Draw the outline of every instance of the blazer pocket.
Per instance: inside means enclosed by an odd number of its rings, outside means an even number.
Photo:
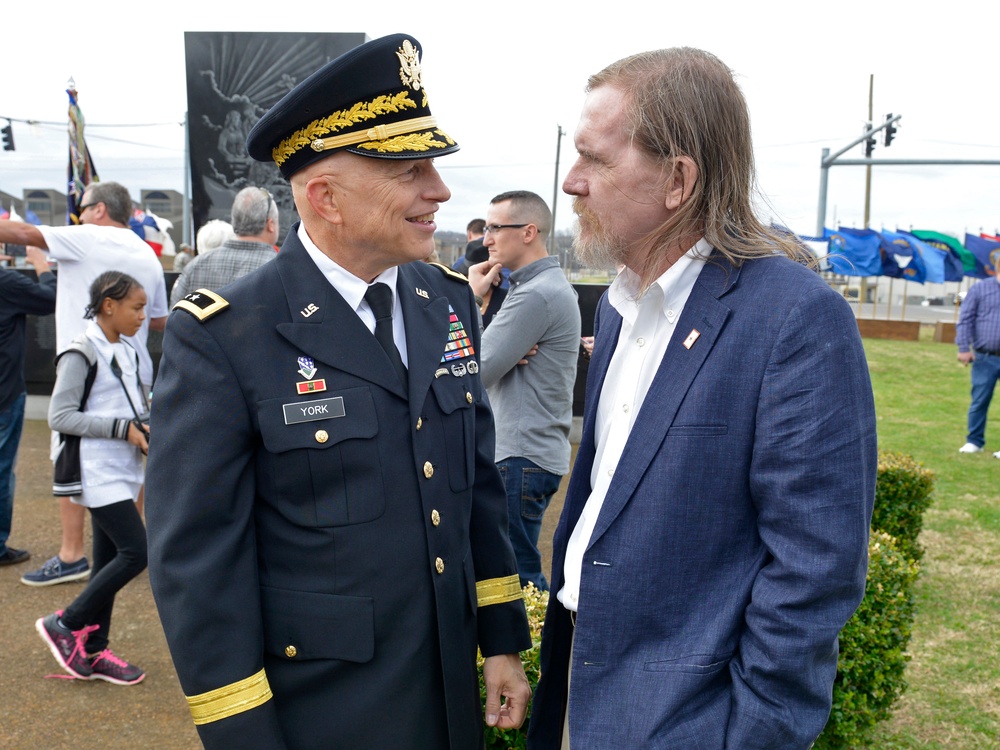
[[[728,433],[728,425],[675,425],[667,429],[667,437],[701,437],[722,436]]]
[[[264,640],[265,650],[272,655],[288,661],[331,659],[362,663],[370,661],[374,654],[374,603],[372,598],[336,595],[291,590],[261,585]]]
[[[264,400],[257,403],[257,414],[263,447],[256,463],[257,478],[268,500],[279,512],[295,523],[307,526],[331,527],[369,522],[382,516],[385,510],[383,470],[378,442],[379,426],[374,401],[369,387],[359,387],[313,395],[309,398],[290,397]],[[315,413],[308,420],[288,422],[290,412],[293,420],[311,405]]]
[[[732,655],[725,656],[702,654],[696,654],[668,660],[645,662],[644,671],[661,672],[674,672],[705,675],[714,673],[724,668],[732,660]]]
[[[473,386],[475,379],[471,376],[465,377],[444,377],[436,379],[432,382],[432,389],[438,406],[441,411],[445,445],[448,459],[447,464],[450,489],[454,492],[462,492],[468,489],[473,481],[475,438],[475,407],[476,397]]]

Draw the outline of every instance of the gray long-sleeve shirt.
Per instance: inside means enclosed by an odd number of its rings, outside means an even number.
[[[509,291],[500,310],[483,334],[480,356],[482,380],[487,389],[497,427],[496,461],[512,457],[526,458],[552,474],[565,475],[569,470],[573,391],[580,345],[581,323],[577,296],[554,257],[545,257],[511,273]],[[536,343],[539,348],[527,365],[519,366],[518,362]]]

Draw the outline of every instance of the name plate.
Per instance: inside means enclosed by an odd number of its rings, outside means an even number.
[[[343,396],[282,405],[286,425],[346,416],[345,411]]]

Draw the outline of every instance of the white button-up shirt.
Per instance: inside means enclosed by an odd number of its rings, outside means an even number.
[[[564,585],[557,594],[559,601],[569,610],[578,611],[583,558],[633,425],[671,339],[685,304],[711,250],[711,246],[703,238],[650,285],[649,289],[640,296],[638,289],[638,276],[626,267],[609,287],[608,301],[623,318],[618,341],[610,362],[598,403],[595,427],[596,452],[591,472],[591,493],[568,541],[564,565]]]

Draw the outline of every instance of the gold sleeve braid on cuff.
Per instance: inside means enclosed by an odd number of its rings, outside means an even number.
[[[243,712],[259,706],[271,699],[272,694],[264,669],[247,678],[223,687],[197,695],[186,697],[195,725],[208,724]]]
[[[478,608],[496,604],[500,604],[521,599],[523,595],[520,586],[520,580],[518,574],[501,578],[495,578],[477,582],[476,587],[478,603]]]

